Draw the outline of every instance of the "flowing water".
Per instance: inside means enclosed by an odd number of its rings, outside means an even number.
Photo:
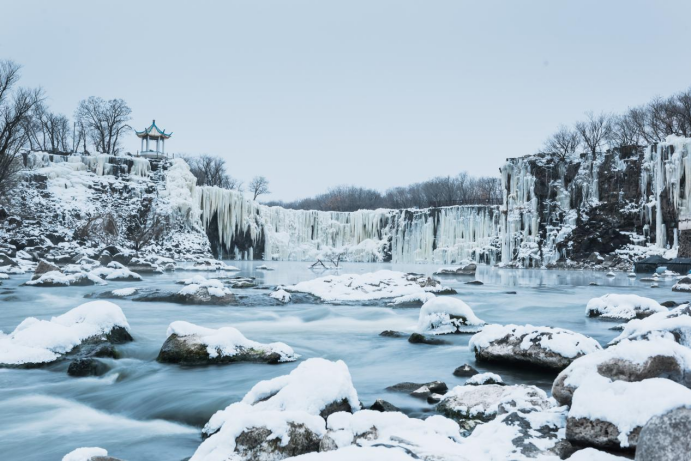
[[[452,375],[453,369],[468,362],[481,371],[498,372],[507,383],[530,383],[549,391],[554,375],[485,364],[475,364],[466,335],[444,336],[453,344],[438,346],[408,344],[406,338],[385,338],[377,335],[384,330],[412,331],[417,321],[418,309],[354,306],[288,304],[280,307],[212,307],[114,300],[126,314],[135,342],[118,346],[123,358],[110,361],[112,371],[100,378],[71,378],[66,373],[67,363],[41,369],[25,370],[0,369],[0,459],[58,460],[77,447],[101,446],[115,457],[133,460],[180,460],[191,456],[201,441],[200,429],[214,412],[240,399],[256,382],[289,373],[296,365],[237,364],[197,368],[158,364],[155,360],[170,322],[182,320],[209,327],[234,326],[250,339],[262,342],[282,341],[292,346],[302,359],[317,357],[346,361],[361,400],[367,407],[378,397],[389,401],[412,416],[423,416],[434,412],[430,404],[403,394],[387,392],[386,387],[403,381],[422,382],[442,380],[452,387],[465,381]],[[620,273],[613,279],[599,272],[502,269],[480,266],[476,278],[485,282],[484,286],[464,285],[471,277],[442,277],[443,283],[456,289],[479,317],[489,323],[546,325],[565,328],[594,337],[603,345],[615,337],[614,323],[585,318],[584,311],[588,299],[610,293],[633,293],[664,301],[689,301],[689,295],[670,292],[671,281],[656,288]],[[17,275],[0,285],[0,331],[11,332],[25,317],[51,318],[85,302],[85,294],[107,290],[99,287],[44,288],[20,286],[31,275]],[[270,262],[275,271],[265,272],[255,269],[261,262],[228,262],[242,269],[238,276],[254,276],[261,285],[290,284],[327,274],[310,270],[305,262]],[[181,288],[175,281],[198,273],[212,278],[214,273],[180,272],[145,277],[143,282],[110,282],[107,289],[141,286],[172,290]],[[346,263],[340,274],[388,269],[431,274],[438,266]],[[255,294],[261,289],[234,289]]]

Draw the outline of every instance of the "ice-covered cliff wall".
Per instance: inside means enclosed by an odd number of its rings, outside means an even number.
[[[642,244],[650,242],[662,249],[678,247],[678,224],[680,220],[690,216],[690,139],[671,136],[664,142],[642,148],[633,147],[613,150],[599,154],[594,158],[587,154],[564,158],[542,154],[509,159],[501,169],[504,197],[501,231],[503,263],[521,266],[543,266],[568,258],[581,261],[593,252],[610,253],[629,243]]]
[[[58,165],[65,164],[65,167],[75,170],[89,171],[99,176],[110,175],[116,176],[125,175],[130,175],[140,177],[148,177],[152,169],[152,164],[148,159],[123,155],[125,156],[115,156],[107,154],[84,155],[76,153],[69,155],[34,152],[24,152],[23,157],[24,166],[29,170],[43,168],[53,165]]]
[[[308,260],[340,253],[350,261],[437,262],[449,264],[468,259],[479,261],[495,262],[499,254],[495,248],[500,224],[499,207],[463,206],[415,210],[362,210],[354,212],[329,212],[305,210],[291,210],[278,207],[268,207],[246,198],[240,193],[215,187],[197,187],[194,192],[202,221],[218,255],[242,259]]]

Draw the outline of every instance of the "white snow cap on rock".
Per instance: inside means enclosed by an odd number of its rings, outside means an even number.
[[[690,389],[667,379],[654,378],[636,382],[610,381],[605,378],[592,376],[591,380],[585,382],[575,391],[568,417],[577,419],[585,418],[593,421],[597,419],[614,424],[619,430],[618,439],[622,447],[629,447],[628,435],[638,427],[643,427],[650,418],[660,415],[679,407],[691,407]]]
[[[434,291],[434,287],[421,287],[416,280],[405,273],[387,270],[382,270],[371,273],[325,276],[284,288],[291,292],[299,292],[312,294],[326,301],[364,301],[393,298]]]
[[[210,296],[221,297],[232,294],[231,290],[225,287],[221,281],[217,279],[207,279],[202,276],[198,275],[197,276],[179,281],[179,283],[185,284],[185,287],[177,292],[182,295],[192,295],[202,288],[206,288]]]
[[[279,301],[283,303],[287,303],[291,301],[291,294],[286,291],[282,289],[279,289],[275,291],[270,293],[270,297]]]
[[[59,271],[50,271],[41,275],[38,279],[28,281],[24,284],[37,286],[46,285],[61,285],[68,286],[79,282],[84,279],[89,279],[95,284],[103,285],[108,284],[96,274],[91,272],[87,273],[83,272],[68,274],[64,274]]]
[[[532,346],[535,339],[540,338],[540,346],[544,349],[554,352],[566,358],[572,358],[600,350],[601,346],[597,341],[589,337],[565,329],[540,326],[524,325],[526,326],[490,324],[486,326],[478,333],[471,337],[469,344],[470,350],[486,348],[493,342],[508,336],[520,337],[525,335],[521,343],[522,349],[528,349]]]
[[[299,356],[294,353],[293,349],[284,343],[278,342],[264,344],[247,339],[240,331],[232,327],[224,327],[217,329],[206,328],[184,321],[175,321],[168,326],[167,333],[167,337],[175,334],[180,337],[194,336],[203,344],[207,346],[207,352],[212,359],[218,356],[233,356],[238,353],[240,349],[245,349],[250,348],[260,350],[265,350],[271,353],[278,353],[281,357],[280,362],[286,362],[295,361]]]
[[[499,384],[504,384],[504,383],[500,375],[491,372],[482,373],[476,374],[469,378],[465,383],[465,385],[482,385],[490,383]]]
[[[14,365],[44,363],[52,362],[71,350],[88,338],[108,333],[115,327],[122,327],[129,330],[129,326],[123,312],[116,304],[106,301],[93,301],[79,306],[67,312],[48,321],[30,317],[21,322],[12,333],[5,335],[0,332],[0,364]]]
[[[460,299],[449,296],[440,296],[428,301],[421,307],[416,331],[420,333],[443,334],[462,332],[476,332],[486,323],[475,315],[470,307]]]
[[[76,449],[65,455],[62,459],[62,461],[91,461],[95,457],[107,457],[109,453],[105,449],[98,447],[82,447]]]
[[[421,293],[416,293],[402,296],[394,298],[390,304],[391,306],[395,306],[404,305],[417,302],[424,304],[429,301],[436,297],[433,293],[427,292],[419,292]]]
[[[623,457],[613,455],[604,451],[592,448],[586,448],[577,451],[573,453],[570,457],[563,460],[568,461],[632,461],[630,459]]]
[[[658,312],[667,311],[667,309],[654,300],[649,298],[643,297],[633,294],[607,294],[601,297],[591,299],[588,303],[586,309],[586,316],[599,316],[616,319],[632,319],[642,315],[646,316]]]
[[[690,305],[686,304],[668,311],[656,313],[644,319],[634,319],[626,323],[620,335],[609,343],[612,344],[619,342],[625,339],[630,339],[634,340],[649,337],[661,337],[676,341],[689,349],[691,344],[692,331],[691,316],[684,313],[689,311]]]

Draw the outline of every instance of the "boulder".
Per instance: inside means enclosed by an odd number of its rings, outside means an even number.
[[[235,440],[235,452],[239,460],[278,460],[318,451],[322,435],[312,431],[304,425],[288,421],[288,429],[283,437],[276,436],[273,431],[265,427],[253,427],[245,430],[238,435]]]
[[[591,299],[586,306],[586,316],[608,319],[642,319],[658,312],[663,312],[667,309],[652,299],[632,294],[607,294],[601,297]]]
[[[548,409],[553,406],[545,392],[534,386],[521,385],[505,386],[494,384],[487,385],[457,386],[447,393],[437,407],[438,412],[462,424],[465,428],[470,429],[465,425],[465,421],[474,421],[470,427],[480,422],[488,422],[492,420],[499,414],[504,414],[514,411],[528,412]]]
[[[476,386],[494,384],[504,386],[505,384],[502,379],[498,374],[491,373],[487,373],[477,374],[468,379],[465,383],[465,385],[472,386]]]
[[[691,461],[690,435],[691,431],[691,417],[690,408],[682,407],[671,410],[662,415],[651,418],[642,429],[639,435],[635,456],[635,460],[648,461]]]
[[[689,276],[685,276],[687,277],[680,278],[672,288],[672,291],[677,292],[683,292],[690,293],[691,291],[691,279]]]
[[[426,383],[403,382],[386,388],[388,391],[403,392],[408,393],[412,396],[423,399],[425,399],[434,394],[444,395],[448,390],[447,386],[444,382],[436,381]]]
[[[400,409],[390,403],[386,401],[381,399],[377,399],[369,409],[374,410],[380,412],[400,412]]]
[[[465,282],[465,284],[470,285],[483,285],[485,284],[481,281],[477,280],[475,280],[471,281]]]
[[[690,304],[688,303],[679,306],[669,311],[660,312],[652,315],[644,319],[634,319],[622,326],[622,333],[610,342],[610,344],[615,344],[623,340],[647,340],[661,337],[669,339],[689,348],[691,343],[692,331],[691,325],[692,321],[690,315]]]
[[[470,263],[468,264],[456,267],[444,267],[437,270],[434,274],[437,275],[468,275],[472,276],[475,275],[478,266],[474,263]]]
[[[485,323],[475,315],[472,309],[460,299],[452,297],[437,297],[427,302],[420,308],[418,324],[416,329],[418,333],[442,334],[463,333],[471,333],[478,332]]]
[[[479,373],[478,372],[477,370],[471,366],[467,364],[465,364],[459,367],[458,367],[454,370],[453,375],[459,377],[470,377],[475,375]]]
[[[44,260],[40,260],[35,270],[31,280],[36,280],[40,278],[44,274],[49,272],[54,271],[60,272],[60,268],[57,266]],[[2,264],[0,261],[0,267]]]
[[[573,395],[572,404],[567,418],[566,437],[572,444],[607,449],[635,451],[642,428],[651,418],[661,415],[679,407],[690,408],[690,389],[669,380],[657,378],[647,379],[640,382],[609,381],[609,379],[593,377],[578,388]]]
[[[652,378],[667,378],[690,388],[690,350],[670,340],[662,338],[653,338],[652,340],[638,341],[625,340],[604,350],[592,353],[577,359],[557,376],[552,387],[552,396],[562,405],[571,405],[573,395],[577,388],[588,381],[603,377],[608,379],[629,382],[637,382]]]
[[[157,361],[163,363],[171,363],[191,366],[198,365],[225,364],[237,362],[262,362],[270,364],[294,361],[298,358],[289,346],[282,343],[263,344],[249,340],[241,334],[238,330],[231,327],[225,327],[218,329],[210,329],[178,320],[170,325],[167,333],[168,337],[160,350]]]
[[[409,343],[416,344],[442,345],[449,344],[451,343],[441,339],[434,338],[417,333],[412,333],[408,340]]]
[[[469,346],[474,352],[477,360],[534,366],[539,368],[555,370],[562,370],[577,358],[586,354],[601,350],[600,344],[594,339],[565,329],[546,327],[507,325],[488,325],[470,339]]]
[[[398,331],[386,330],[382,332],[379,335],[383,337],[398,338],[402,338],[407,336],[408,334]]]
[[[103,375],[108,372],[109,368],[104,362],[94,358],[80,358],[74,360],[69,364],[67,372],[70,376],[76,377],[99,376]]]

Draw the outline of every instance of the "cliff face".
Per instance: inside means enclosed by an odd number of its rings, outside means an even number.
[[[563,264],[569,261],[581,262],[592,258],[594,252],[602,255],[652,244],[662,251],[679,246],[679,219],[690,216],[690,139],[670,137],[666,142],[642,148],[628,148],[609,151],[593,158],[589,155],[566,158],[544,155],[534,155],[508,160],[501,170],[505,199],[503,206],[502,263],[520,266],[535,266]]]

